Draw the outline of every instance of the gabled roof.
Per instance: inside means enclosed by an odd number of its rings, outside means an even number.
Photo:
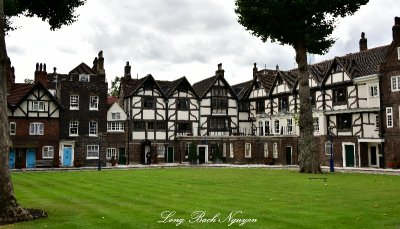
[[[124,97],[128,97],[135,93],[138,89],[142,87],[142,86],[145,82],[152,81],[152,82],[156,88],[160,91],[161,95],[165,98],[165,94],[158,83],[157,82],[151,74],[148,74],[148,75],[142,78],[138,79],[132,79],[124,78],[126,77],[121,78],[121,86],[124,93]]]
[[[194,92],[195,97],[198,99],[198,96],[196,92],[191,85],[185,76],[173,81],[157,81],[157,82],[163,91],[167,98],[168,98],[178,89],[179,85],[184,84],[185,84],[190,87],[189,88],[189,89]]]
[[[107,102],[108,106],[110,106],[114,104],[114,103],[118,101],[118,96],[108,96],[107,98]]]
[[[251,81],[248,81],[231,86],[231,87],[236,94],[239,100],[240,100],[246,96],[251,87],[253,83],[253,80],[249,80]]]
[[[68,73],[71,74],[96,74],[96,72],[86,64],[83,62],[80,64]]]
[[[268,69],[264,69],[259,71],[256,73],[256,76],[259,80],[265,90],[267,94],[270,94],[275,81],[277,76],[277,71]]]
[[[193,88],[201,100],[208,92],[218,79],[222,80],[223,82],[227,87],[231,94],[237,98],[238,98],[236,94],[232,89],[229,83],[227,82],[222,74],[216,74],[216,75],[205,79],[194,84],[193,83]]]
[[[46,88],[39,82],[35,83],[37,84],[13,84],[9,93],[11,95],[7,96],[7,100],[8,106],[12,109],[13,109],[24,101],[34,90],[38,89],[42,89],[52,100],[59,108],[63,108],[60,102],[49,92],[47,88]]]
[[[291,90],[293,90],[295,89],[298,77],[297,77],[298,75],[297,71],[281,71],[279,69],[277,74],[283,78],[283,79],[287,84]]]

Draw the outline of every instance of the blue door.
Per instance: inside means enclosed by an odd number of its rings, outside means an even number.
[[[15,150],[13,149],[11,149],[9,153],[9,168],[11,169],[15,168]]]
[[[71,166],[72,158],[72,147],[64,147],[63,154],[63,166]]]
[[[35,149],[28,149],[26,155],[26,168],[35,168],[36,164],[35,166],[36,158],[36,154]]]

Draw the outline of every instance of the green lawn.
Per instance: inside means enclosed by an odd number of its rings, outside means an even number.
[[[12,177],[17,198],[25,208],[38,208],[48,212],[49,218],[7,226],[4,228],[226,228],[232,222],[231,228],[240,228],[233,219],[256,219],[257,222],[244,223],[241,228],[400,228],[400,176],[361,174],[344,174],[340,173],[316,175],[300,174],[295,171],[261,169],[225,168],[157,168],[149,169],[67,172],[39,172],[13,173]],[[175,223],[159,223],[164,219],[160,216],[164,211],[176,212],[169,220],[185,220],[177,227]],[[204,211],[206,215],[197,217],[198,221],[189,222],[191,214],[196,211]],[[322,180],[310,180],[309,177],[327,177],[327,184]],[[167,218],[168,212],[165,212],[163,216]]]

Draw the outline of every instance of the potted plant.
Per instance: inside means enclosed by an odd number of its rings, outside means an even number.
[[[198,158],[197,151],[197,144],[193,141],[192,141],[189,146],[189,153],[188,158],[191,165],[196,165],[197,163]]]

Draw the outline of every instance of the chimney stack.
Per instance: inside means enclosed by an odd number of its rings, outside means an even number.
[[[40,82],[43,86],[47,88],[48,86],[48,79],[46,69],[46,64],[38,63],[36,65],[36,69],[34,74],[35,78],[35,83]]]
[[[360,51],[364,51],[368,49],[367,43],[367,39],[365,38],[365,34],[363,31],[361,34],[361,39],[359,41],[359,47]]]
[[[103,51],[100,51],[98,54],[97,62],[95,58],[95,60],[97,65],[96,72],[99,74],[105,75],[104,62]]]
[[[131,66],[129,64],[129,60],[128,62],[127,60],[126,65],[124,69],[124,77],[127,79],[131,79]]]
[[[253,72],[253,80],[255,78],[258,70],[257,65],[257,63],[254,63]]]
[[[400,17],[395,17],[395,24],[392,28],[393,36],[393,41],[399,40],[400,38]]]
[[[216,75],[220,74],[221,75],[224,77],[224,70],[222,68],[222,63],[219,63],[218,66],[218,68],[216,72]]]

